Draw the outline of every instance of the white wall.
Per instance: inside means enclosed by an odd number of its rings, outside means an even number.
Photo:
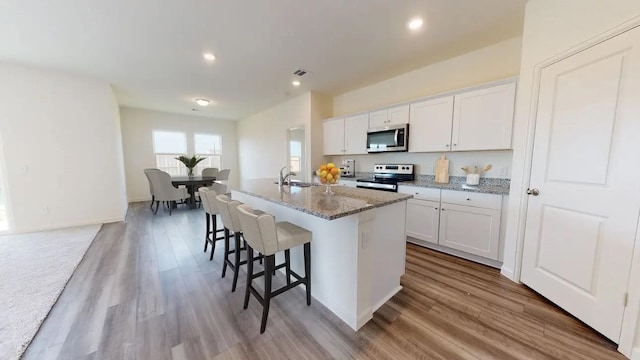
[[[387,80],[348,92],[334,98],[333,103],[334,116],[342,115],[371,109],[462,88],[518,75],[520,66],[521,38],[516,37],[434,64],[403,74]]]
[[[238,121],[238,130],[241,176],[242,180],[264,178],[277,178],[279,170],[287,164],[287,130],[294,127],[304,126],[305,130],[306,140],[305,148],[309,159],[304,176],[298,178],[311,180],[311,170],[321,153],[322,133],[320,119],[330,116],[330,103],[323,95],[308,92],[292,99],[244,119]]]
[[[525,172],[526,164],[531,162],[527,152],[528,144],[532,139],[532,119],[530,115],[535,77],[535,66],[623,23],[640,16],[640,0],[617,0],[613,2],[598,0],[530,0],[526,7],[519,89],[516,104],[516,113],[514,127],[514,143],[513,166],[509,206],[509,214],[506,238],[503,274],[512,275],[516,280],[519,276],[519,263],[515,260],[520,258],[524,219],[524,214],[522,210],[524,192],[528,185],[528,176]],[[638,324],[635,346],[640,348],[640,324]]]
[[[145,201],[151,199],[147,180],[142,169],[156,167],[152,134],[153,130],[164,130],[185,132],[187,137],[187,154],[194,154],[194,133],[201,133],[218,134],[222,136],[222,167],[231,169],[229,184],[233,185],[237,183],[238,176],[237,135],[237,124],[233,121],[219,120],[208,118],[124,107],[120,109],[127,190],[128,201]]]
[[[127,209],[122,159],[118,107],[109,84],[102,82],[55,72],[39,70],[0,62],[0,135],[2,139],[6,181],[13,231],[24,232],[122,220]]]

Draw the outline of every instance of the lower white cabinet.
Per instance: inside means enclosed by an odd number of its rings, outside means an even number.
[[[440,227],[438,243],[444,246],[488,258],[494,260],[498,260],[499,248],[500,218],[501,210],[445,203],[442,203],[440,214]]]
[[[493,260],[499,260],[501,210],[502,206],[502,196],[498,195],[446,190],[400,186],[398,192],[415,195],[407,203],[406,226],[407,236],[429,243],[436,244]]]
[[[354,180],[347,180],[343,178],[341,178],[340,182],[338,183],[346,187],[356,188],[357,186],[357,182]]]
[[[406,230],[407,235],[425,241],[436,244],[438,243],[438,232],[440,217],[440,202],[415,199],[410,199],[407,203]]]

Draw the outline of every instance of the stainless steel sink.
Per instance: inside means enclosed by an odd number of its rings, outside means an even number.
[[[283,184],[283,185],[299,187],[308,187],[317,186],[318,184],[311,183],[307,182],[297,181],[293,180],[295,181],[288,181],[284,183]],[[275,182],[273,183],[278,184],[278,182]]]

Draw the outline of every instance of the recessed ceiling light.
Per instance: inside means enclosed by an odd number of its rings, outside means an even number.
[[[298,86],[302,85],[301,84],[301,82],[296,80],[295,80],[293,82],[292,80],[292,85],[297,87]]]
[[[195,99],[195,102],[200,106],[207,106],[210,102],[210,100],[204,99]]]
[[[203,56],[205,60],[210,61],[214,61],[216,58],[214,54],[210,53],[204,53]]]
[[[407,26],[410,30],[414,30],[413,31],[421,29],[423,25],[423,20],[420,18],[413,18],[408,22]]]

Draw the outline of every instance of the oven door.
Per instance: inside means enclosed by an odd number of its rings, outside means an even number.
[[[407,151],[408,137],[408,124],[400,125],[385,127],[384,128],[370,129],[367,132],[367,151],[371,153],[376,152]]]
[[[361,182],[359,181],[356,185],[357,188],[369,189],[374,190],[378,190],[390,192],[397,192],[397,184],[389,183],[366,182]]]

